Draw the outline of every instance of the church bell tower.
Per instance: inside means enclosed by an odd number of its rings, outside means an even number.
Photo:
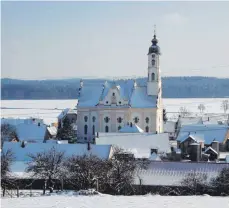
[[[161,85],[160,66],[160,48],[158,45],[158,41],[156,35],[156,29],[154,29],[154,36],[151,42],[152,42],[152,44],[149,48],[148,54],[148,71],[147,90],[147,94],[153,96],[159,96],[159,94],[161,89]]]

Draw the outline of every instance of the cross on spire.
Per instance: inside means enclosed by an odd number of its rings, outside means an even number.
[[[154,24],[154,37],[156,37],[156,24]]]

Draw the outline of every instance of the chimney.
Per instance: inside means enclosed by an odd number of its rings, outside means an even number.
[[[40,122],[38,122],[38,126],[40,126]]]
[[[90,141],[89,143],[88,141],[87,146],[88,151],[90,151],[91,147],[90,146]]]
[[[132,127],[132,121],[130,124],[130,127]]]
[[[219,155],[219,142],[214,140],[211,145],[212,149],[214,149]]]
[[[95,137],[99,138],[99,132],[97,132],[97,136]]]

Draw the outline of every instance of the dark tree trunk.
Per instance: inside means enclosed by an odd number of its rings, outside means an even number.
[[[45,180],[44,180],[43,193],[44,196],[45,194],[47,185],[47,181]]]

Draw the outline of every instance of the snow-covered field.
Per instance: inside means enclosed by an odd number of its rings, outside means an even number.
[[[49,196],[37,197],[15,198],[2,198],[1,203],[2,207],[7,208],[70,208],[114,208],[118,207],[123,208],[148,208],[152,207],[157,208],[215,208],[220,206],[220,208],[229,208],[229,197],[221,197],[199,196],[153,196],[149,195],[143,196],[120,196],[100,195],[95,196]]]
[[[63,109],[68,108],[73,108],[77,105],[77,100],[2,100],[1,103],[1,117],[6,117],[27,118],[32,116],[34,117],[43,118],[47,124],[55,122],[57,117]],[[196,99],[163,99],[163,103],[168,113],[168,117],[171,117],[178,112],[180,107],[184,106],[191,112],[196,112],[200,111],[197,108],[200,103],[204,104],[206,108],[205,113],[223,113],[221,106],[222,101],[229,98],[198,98]]]

